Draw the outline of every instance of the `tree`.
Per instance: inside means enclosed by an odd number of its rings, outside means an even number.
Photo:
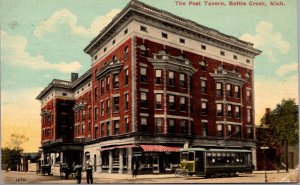
[[[286,150],[285,148],[286,156],[286,171],[288,171],[288,145],[296,145],[298,142],[299,135],[298,114],[298,107],[296,104],[294,99],[283,99],[280,104],[277,104],[276,108],[269,113],[269,114],[264,116],[261,120],[261,126],[264,125],[269,125],[269,131],[268,135],[265,136],[264,142],[265,142],[269,145],[281,144],[281,145],[285,144]]]
[[[24,135],[18,134],[11,134],[11,142],[12,146],[11,144],[12,148],[13,148],[17,150],[22,150],[21,145],[30,139]]]
[[[2,169],[6,169],[10,168],[11,170],[15,170],[19,169],[17,168],[21,163],[21,153],[23,152],[23,148],[20,146],[24,143],[30,139],[24,135],[16,134],[11,134],[10,147],[1,148],[1,151]]]

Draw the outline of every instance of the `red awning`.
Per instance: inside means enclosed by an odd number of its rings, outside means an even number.
[[[97,149],[101,151],[112,150],[118,148],[118,149],[123,148],[129,148],[136,147],[136,146],[132,144],[130,145],[124,145],[109,147]]]
[[[180,152],[178,151],[182,148],[180,147],[167,146],[159,145],[140,145],[141,148],[146,152]]]

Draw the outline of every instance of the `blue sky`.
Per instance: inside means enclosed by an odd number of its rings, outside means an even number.
[[[90,58],[82,51],[85,47],[113,17],[127,4],[130,0],[28,0],[24,1],[18,0],[1,0],[0,5],[1,29],[1,107],[2,144],[7,144],[10,133],[19,133],[27,135],[31,139],[23,145],[27,151],[35,151],[39,144],[40,134],[40,104],[35,98],[42,89],[54,78],[69,80],[71,72],[78,72],[81,76],[90,66]],[[280,102],[282,98],[295,98],[298,102],[298,73],[297,0],[285,0],[285,5],[280,7],[264,6],[216,7],[204,6],[204,0],[200,0],[202,6],[177,6],[174,0],[141,0],[141,1],[174,14],[194,21],[205,26],[213,28],[225,33],[254,43],[255,47],[263,51],[262,55],[258,56],[255,61],[255,105],[257,122],[263,114],[266,107],[274,108],[276,104]],[[265,1],[267,5],[271,1]],[[245,0],[248,4],[251,1]]]

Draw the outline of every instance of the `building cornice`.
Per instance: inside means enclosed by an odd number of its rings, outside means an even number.
[[[41,100],[46,96],[48,92],[49,92],[53,89],[62,89],[70,91],[73,91],[75,87],[76,88],[82,85],[82,82],[87,81],[91,79],[92,69],[89,69],[88,71],[81,76],[75,81],[74,82],[68,81],[63,80],[55,79],[50,83],[48,85],[45,89],[40,92],[40,93],[36,98],[36,99]]]
[[[195,35],[203,39],[203,40],[210,41],[210,44],[213,43],[223,46],[227,49],[232,51],[233,49],[242,50],[255,56],[260,54],[262,52],[260,50],[253,48],[253,44],[225,34],[218,31],[214,29],[206,27],[195,22],[190,20],[186,19],[180,17],[163,10],[158,9],[141,2],[134,0],[129,3],[118,15],[114,17],[112,21],[97,35],[84,50],[87,54],[93,55],[93,54],[97,48],[101,47],[101,44],[106,43],[106,40],[116,33],[119,27],[129,19],[140,19],[137,17],[146,17],[146,19],[151,19],[157,21],[166,26],[172,27],[175,29],[179,29],[191,35]],[[149,23],[152,21],[148,21],[145,23]]]

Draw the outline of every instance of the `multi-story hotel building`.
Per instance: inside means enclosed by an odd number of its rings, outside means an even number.
[[[84,50],[91,58],[91,69],[79,78],[73,73],[71,81],[53,80],[37,97],[42,103],[42,137],[43,163],[57,164],[62,163],[83,162],[88,156],[93,162],[95,171],[113,173],[130,173],[134,159],[138,157],[142,166],[142,170],[151,173],[166,172],[179,163],[179,148],[197,146],[206,147],[238,147],[253,150],[253,161],[255,166],[256,161],[254,121],[254,58],[262,52],[253,48],[253,44],[222,33],[218,31],[145,4],[139,1],[133,0],[113,19],[111,23],[96,36]]]

